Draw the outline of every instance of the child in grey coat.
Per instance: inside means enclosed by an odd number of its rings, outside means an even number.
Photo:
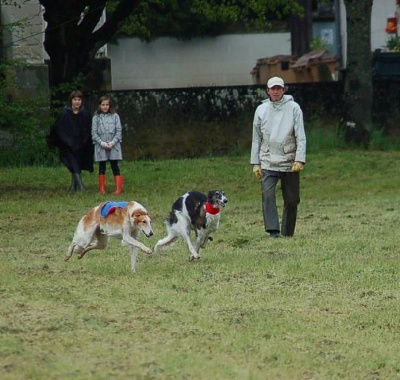
[[[106,182],[105,180],[106,166],[107,161],[109,161],[114,177],[116,188],[114,195],[122,194],[123,178],[120,174],[119,163],[117,163],[123,159],[121,146],[122,138],[122,128],[119,116],[115,111],[114,106],[110,98],[106,96],[104,96],[99,99],[98,107],[92,119],[92,138],[94,146],[95,161],[99,163],[99,190],[101,194],[105,194],[106,190]]]

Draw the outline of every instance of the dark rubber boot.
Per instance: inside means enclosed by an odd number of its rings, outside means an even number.
[[[87,189],[83,183],[80,173],[75,173],[73,174],[76,184],[77,184],[77,188],[82,192],[86,192],[87,190]]]

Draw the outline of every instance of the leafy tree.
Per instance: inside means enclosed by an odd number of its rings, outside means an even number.
[[[166,35],[187,38],[204,35],[216,35],[234,22],[263,26],[268,12],[280,16],[287,15],[292,12],[301,12],[301,8],[296,0],[260,0],[249,2],[244,0],[89,0],[38,0],[45,10],[44,18],[47,23],[44,46],[50,58],[50,77],[53,86],[74,82],[81,75],[85,76],[90,70],[97,51],[105,44],[114,40],[118,33],[122,33],[137,36],[148,41],[155,36]],[[106,22],[96,29],[104,11],[108,12]]]
[[[162,35],[174,36],[180,38],[190,38],[196,36],[217,35],[236,23],[243,25],[255,25],[262,29],[265,28],[267,16],[272,14],[279,17],[284,17],[291,14],[299,14],[303,13],[304,0],[209,0],[53,0],[38,0],[45,9],[44,17],[47,23],[44,46],[50,58],[50,76],[53,86],[75,82],[89,73],[97,50],[104,45],[112,41],[121,33],[136,36],[146,40]],[[372,110],[371,39],[364,36],[370,36],[371,14],[373,0],[344,0],[347,17],[347,64],[345,80],[345,104],[348,118],[353,119],[359,125],[369,126],[371,119],[371,113],[364,110]],[[96,28],[104,11],[107,11],[107,21],[100,27]]]

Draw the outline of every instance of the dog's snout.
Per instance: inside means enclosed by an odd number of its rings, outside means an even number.
[[[222,201],[225,203],[229,202],[228,201],[228,199],[226,198]]]
[[[142,229],[143,234],[148,238],[152,236],[153,234],[153,230],[151,229]]]

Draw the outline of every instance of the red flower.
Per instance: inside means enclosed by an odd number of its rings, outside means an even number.
[[[397,33],[398,29],[397,23],[397,19],[396,17],[392,17],[387,19],[387,25],[385,29],[386,33],[390,34],[394,34]]]

